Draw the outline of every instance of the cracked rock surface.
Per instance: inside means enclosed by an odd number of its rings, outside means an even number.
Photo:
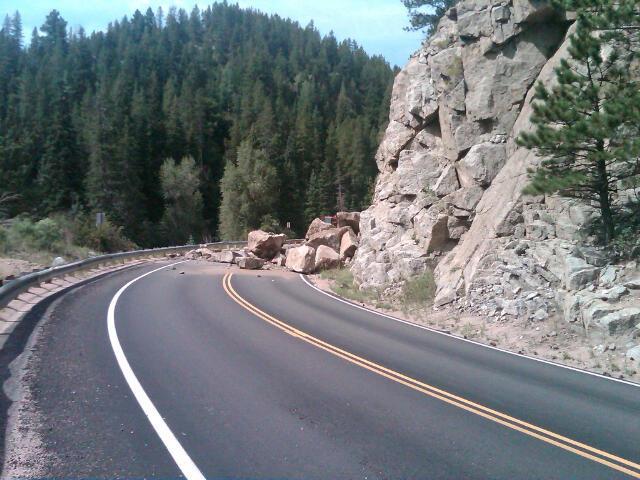
[[[556,316],[592,329],[614,332],[636,328],[638,311],[628,309],[640,306],[636,292],[620,283],[636,275],[636,265],[613,265],[595,249],[582,248],[589,236],[585,227],[597,212],[592,206],[564,198],[522,195],[529,169],[536,167],[541,159],[515,142],[521,132],[532,131],[531,116],[535,85],[539,82],[548,85],[554,81],[554,70],[566,56],[573,24],[550,9],[547,2],[476,0],[463,0],[443,16],[434,35],[416,52],[396,78],[391,101],[389,124],[376,156],[379,173],[371,206],[361,214],[359,247],[352,262],[352,272],[363,289],[385,289],[433,268],[437,287],[435,307],[450,306],[504,320],[514,316],[540,322]],[[598,311],[589,310],[576,317],[576,300]],[[627,194],[638,194],[620,190],[618,202]],[[603,301],[609,309],[595,309]]]
[[[364,287],[377,287],[402,280],[422,272],[440,255],[464,243],[465,233],[474,225],[480,203],[513,155],[514,128],[533,85],[562,42],[569,25],[544,5],[516,0],[510,3],[484,0],[467,0],[450,10],[440,23],[437,31],[410,60],[395,80],[388,127],[376,157],[380,174],[376,186],[373,204],[361,217],[362,243],[354,260],[353,271]]]

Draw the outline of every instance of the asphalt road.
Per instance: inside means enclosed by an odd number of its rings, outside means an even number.
[[[22,359],[25,366],[20,382],[23,398],[15,403],[10,421],[23,433],[7,435],[5,475],[34,475],[52,477],[171,477],[244,478],[349,479],[353,478],[496,479],[604,479],[640,477],[640,388],[512,355],[407,325],[340,302],[307,286],[297,274],[241,271],[192,262],[156,271],[121,289],[125,284],[160,266],[156,264],[122,271],[71,291],[33,321],[39,323]],[[143,409],[114,352],[114,339],[108,330],[107,311],[120,290],[112,319],[122,356],[150,403]],[[147,416],[150,407],[159,413],[153,427]]]

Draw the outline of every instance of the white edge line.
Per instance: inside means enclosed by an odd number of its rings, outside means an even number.
[[[110,302],[107,315],[108,333],[109,339],[118,364],[132,392],[147,418],[181,471],[188,480],[205,480],[204,476],[189,456],[168,426],[146,393],[132,369],[125,355],[117,335],[115,324],[115,310],[119,298],[129,286],[141,279],[160,270],[185,262],[181,261],[155,269],[135,278],[120,288]]]
[[[315,290],[335,300],[346,304],[352,307],[398,322],[414,327],[425,330],[457,340],[473,344],[482,347],[538,362],[593,376],[598,378],[625,384],[635,387],[640,387],[640,384],[633,382],[603,375],[583,369],[578,368],[535,357],[528,356],[468,339],[447,333],[422,325],[373,310],[356,304],[346,300],[338,296],[327,292],[312,284],[303,274],[299,274],[300,278],[309,286]]]

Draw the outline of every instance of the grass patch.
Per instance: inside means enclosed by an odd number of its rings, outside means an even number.
[[[476,332],[472,325],[469,323],[465,323],[461,329],[461,333],[463,337],[469,339],[469,338],[473,338],[476,336]]]
[[[393,299],[382,295],[383,289],[360,289],[351,272],[347,267],[321,271],[320,277],[331,282],[330,287],[332,291],[341,296],[356,302],[369,304],[376,308],[388,310],[401,309],[405,310],[425,308],[431,305],[435,296],[436,287],[432,272],[428,271],[421,275],[405,282],[400,292],[399,298]]]
[[[429,270],[421,275],[406,281],[402,288],[402,299],[405,306],[424,307],[431,305],[435,296],[436,286],[432,272]]]
[[[394,309],[393,308],[393,307],[390,303],[379,301],[375,303],[375,307],[379,309],[390,310]]]
[[[345,298],[362,303],[367,303],[380,302],[380,297],[377,291],[369,290],[361,290],[356,283],[351,272],[348,268],[338,268],[336,269],[326,270],[320,273],[321,278],[332,281],[331,288],[335,293]]]

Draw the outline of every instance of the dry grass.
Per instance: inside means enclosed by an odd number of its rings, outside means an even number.
[[[331,289],[337,294],[345,298],[361,303],[377,303],[381,301],[378,292],[371,290],[361,290],[356,283],[351,272],[348,268],[336,268],[338,269],[325,270],[320,274],[321,278],[325,279],[330,281]]]
[[[402,288],[402,300],[405,307],[412,307],[425,308],[432,305],[436,290],[436,286],[432,271],[427,271],[421,275],[406,281]]]

